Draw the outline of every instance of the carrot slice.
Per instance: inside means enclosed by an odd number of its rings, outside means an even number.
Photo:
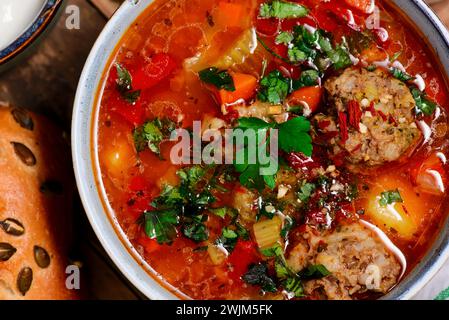
[[[233,79],[235,87],[235,91],[228,91],[224,89],[219,90],[219,94],[220,100],[222,104],[228,104],[233,103],[240,99],[247,100],[254,96],[257,86],[257,78],[251,75],[240,73],[233,73],[231,75]]]
[[[312,86],[308,87],[304,87],[299,89],[295,91],[291,94],[290,99],[292,102],[303,103],[307,104],[310,109],[312,113],[318,110],[320,105],[323,94],[323,88],[319,86]]]
[[[220,26],[237,27],[241,26],[243,19],[244,10],[242,5],[235,3],[231,3],[223,1],[219,3],[215,20],[215,23]]]

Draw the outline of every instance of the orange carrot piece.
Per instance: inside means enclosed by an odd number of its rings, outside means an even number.
[[[312,112],[316,112],[321,102],[322,97],[323,93],[323,88],[319,86],[311,86],[309,87],[304,87],[297,90],[292,93],[289,99],[293,102],[300,103],[306,103]]]
[[[217,12],[215,19],[215,23],[220,26],[235,27],[239,27],[244,19],[243,18],[244,13],[244,9],[242,5],[235,3],[231,3],[223,1],[219,3],[216,13]]]
[[[231,75],[233,79],[235,87],[235,91],[228,91],[224,89],[219,90],[219,94],[220,100],[222,104],[229,104],[235,102],[240,99],[244,99],[245,100],[249,99],[254,96],[257,86],[257,78],[251,75],[240,73],[233,73]]]

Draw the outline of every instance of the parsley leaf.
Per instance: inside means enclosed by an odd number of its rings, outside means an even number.
[[[260,89],[258,95],[259,100],[273,104],[281,104],[285,99],[290,92],[291,84],[291,79],[284,77],[279,70],[274,70],[266,76],[261,79],[260,84]]]
[[[308,9],[302,5],[294,3],[275,0],[269,3],[262,4],[260,8],[259,15],[262,18],[274,18],[283,19],[298,18],[305,17],[308,13]]]
[[[222,230],[221,236],[217,239],[216,244],[219,245],[221,244],[228,252],[232,252],[237,242],[239,236],[237,232],[228,227],[224,227]]]
[[[302,117],[297,117],[285,122],[278,125],[278,141],[280,149],[288,153],[293,152],[301,152],[307,156],[311,156],[312,152],[312,140],[309,133],[310,129],[310,122],[306,118]]]
[[[394,67],[390,69],[390,73],[397,79],[401,81],[406,82],[414,79],[414,77],[403,71],[398,68],[394,68]]]
[[[125,67],[118,63],[115,64],[115,65],[117,73],[117,88],[121,94],[124,99],[129,103],[131,104],[135,103],[140,96],[141,91],[140,90],[132,91],[132,79],[131,75],[127,69]]]
[[[134,143],[137,151],[141,152],[148,148],[154,153],[160,156],[160,145],[162,141],[168,139],[171,133],[176,127],[174,122],[170,120],[165,118],[161,120],[157,117],[155,120],[146,122],[141,126],[134,129],[133,134]]]
[[[301,152],[308,156],[312,155],[312,141],[309,133],[310,129],[310,123],[305,117],[297,117],[281,124],[273,123],[269,123],[257,118],[240,118],[238,128],[244,130],[263,130],[274,129],[278,130],[278,145],[280,149],[286,152]],[[276,181],[274,175],[261,175],[260,171],[265,167],[258,162],[257,158],[255,162],[250,162],[248,158],[250,154],[249,149],[255,147],[246,145],[241,150],[237,150],[236,155],[236,159],[245,159],[245,163],[234,163],[234,167],[240,175],[239,179],[241,184],[252,189],[262,190],[266,185],[272,190],[275,186]],[[267,151],[267,145],[263,146]],[[271,164],[266,164],[267,167]]]
[[[331,274],[331,273],[324,265],[320,264],[315,264],[317,265],[311,265],[306,268],[299,273],[299,277],[302,279],[308,279],[306,280],[315,279],[319,279],[327,276]]]
[[[132,79],[130,74],[128,70],[120,64],[116,63],[115,65],[117,73],[117,86],[120,92],[126,92],[132,89]]]
[[[210,67],[199,72],[199,76],[202,81],[206,83],[211,84],[220,89],[224,89],[228,91],[235,91],[235,87],[233,79],[228,72],[224,70],[220,70],[215,67]]]
[[[299,79],[297,80],[293,80],[293,90],[295,90],[299,89],[303,87],[314,86],[318,84],[320,77],[318,71],[314,70],[304,70],[306,71],[302,71],[302,72]]]
[[[198,215],[187,219],[184,223],[183,230],[183,234],[188,238],[196,242],[200,242],[204,241],[208,239],[209,235],[208,231],[204,223],[207,219],[207,215]]]
[[[171,243],[177,234],[176,227],[179,223],[179,218],[176,210],[167,210],[144,211],[144,228],[146,235],[152,239],[156,239],[159,244]]]
[[[432,115],[435,111],[437,107],[437,104],[427,99],[426,94],[422,92],[417,88],[413,87],[411,90],[412,95],[416,103],[416,113],[419,114],[423,114],[427,116],[428,116]]]
[[[395,203],[401,203],[404,201],[403,200],[398,189],[394,190],[392,190],[383,192],[381,193],[379,202],[381,206],[385,207],[388,205]]]
[[[304,203],[308,202],[308,201],[313,193],[315,191],[316,187],[314,184],[310,183],[305,183],[300,189],[297,193],[298,199],[302,201]]]
[[[274,281],[268,274],[268,268],[265,262],[260,263],[251,265],[248,271],[242,276],[242,280],[247,283],[252,285],[256,285],[260,286],[263,291],[267,292],[271,292],[273,293],[277,291],[276,285]]]
[[[294,37],[292,33],[290,32],[282,31],[284,32],[279,33],[276,38],[275,41],[276,44],[283,44],[287,45],[291,42],[293,41]]]

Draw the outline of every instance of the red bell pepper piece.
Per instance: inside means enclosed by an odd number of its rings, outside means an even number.
[[[133,90],[141,90],[148,89],[156,85],[160,82],[166,78],[175,70],[176,66],[175,62],[168,54],[164,53],[158,53],[153,56],[150,63],[137,70],[132,76],[132,84]]]
[[[233,270],[230,273],[230,278],[237,282],[242,282],[241,277],[247,271],[249,266],[254,263],[258,261],[255,245],[254,241],[248,241],[238,240],[238,241],[233,251],[229,257],[229,263],[233,266]]]

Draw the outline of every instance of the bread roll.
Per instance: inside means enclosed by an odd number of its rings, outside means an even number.
[[[70,237],[72,202],[74,187],[68,146],[63,137],[62,131],[47,119],[18,108],[0,107],[0,300],[9,299],[27,300],[42,299],[76,299],[79,295],[78,290],[70,290],[66,288],[66,269],[69,264],[68,257]]]

